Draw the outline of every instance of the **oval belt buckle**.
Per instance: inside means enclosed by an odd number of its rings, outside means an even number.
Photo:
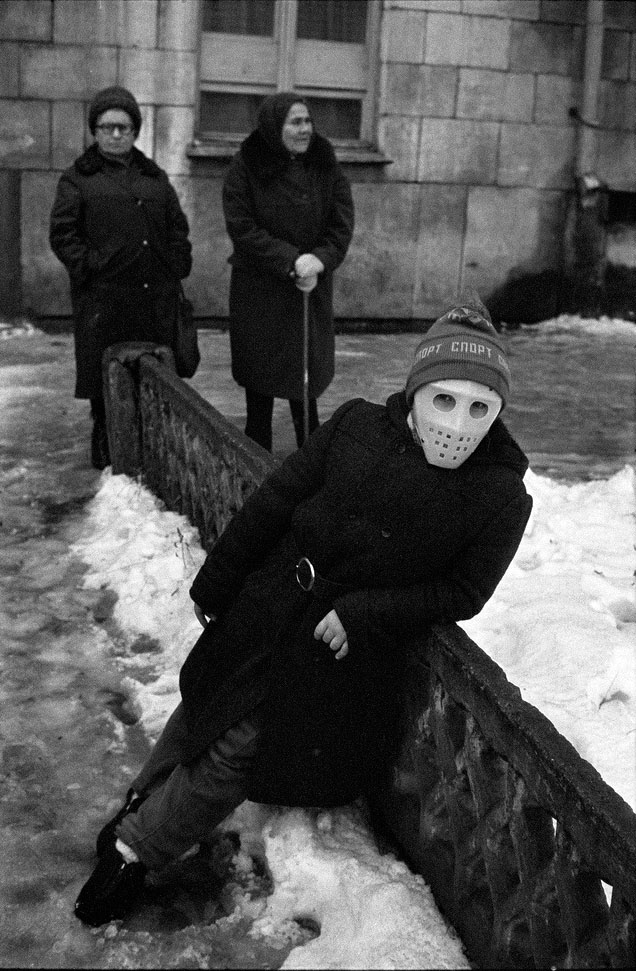
[[[314,586],[316,576],[314,568],[311,562],[308,558],[303,556],[298,562],[296,566],[296,578],[299,585],[305,592],[310,592]]]

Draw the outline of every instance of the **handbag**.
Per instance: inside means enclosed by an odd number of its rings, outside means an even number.
[[[191,378],[195,373],[200,362],[200,353],[198,343],[198,333],[193,314],[193,304],[184,294],[183,286],[179,283],[179,289],[172,338],[172,349],[174,354],[177,376],[184,378]]]

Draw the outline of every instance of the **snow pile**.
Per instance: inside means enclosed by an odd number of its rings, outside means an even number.
[[[636,810],[636,605],[634,601],[633,557],[634,543],[634,472],[628,467],[608,480],[565,485],[527,472],[525,482],[534,502],[533,512],[517,555],[494,595],[478,616],[460,625],[504,670],[510,680],[519,687],[525,700],[537,707],[630,805]]]
[[[622,334],[632,337],[636,336],[636,322],[618,318],[612,318],[605,316],[598,318],[583,318],[577,315],[562,314],[556,317],[543,321],[538,324],[531,324],[521,325],[524,330],[540,330],[542,334],[551,333],[571,333],[604,336]]]
[[[42,336],[43,332],[35,327],[26,317],[10,321],[0,319],[0,341],[15,337],[29,337]]]
[[[125,667],[146,672],[146,677],[130,676],[123,681],[131,697],[132,707],[150,738],[155,739],[179,701],[178,674],[182,664],[201,631],[188,590],[205,557],[199,542],[198,530],[184,517],[166,510],[164,504],[137,482],[126,476],[112,476],[109,470],[103,474],[101,487],[90,505],[90,522],[83,539],[71,547],[71,551],[91,566],[83,584],[88,588],[110,590],[117,596],[112,618],[125,637],[119,661]]]
[[[432,894],[421,877],[415,875],[391,854],[380,856],[367,828],[353,811],[339,810],[312,814],[298,809],[279,812],[270,818],[263,830],[268,864],[276,886],[264,913],[254,924],[251,933],[271,936],[287,923],[290,917],[309,919],[320,927],[320,936],[292,952],[282,968],[299,969],[354,968],[396,969],[405,968],[469,968],[460,940],[437,911]]]

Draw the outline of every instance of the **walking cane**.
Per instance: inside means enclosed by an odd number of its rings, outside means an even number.
[[[309,291],[302,291],[303,303],[303,421],[304,441],[307,441],[309,434]]]

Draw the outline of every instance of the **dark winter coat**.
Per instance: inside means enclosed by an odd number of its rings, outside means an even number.
[[[264,698],[265,725],[249,796],[256,801],[295,805],[333,805],[353,800],[370,784],[394,736],[403,647],[408,640],[422,636],[432,622],[450,622],[473,617],[489,599],[516,552],[532,507],[522,481],[528,461],[499,418],[477,450],[461,467],[450,471],[429,465],[406,423],[407,405],[403,392],[390,397],[385,407],[358,399],[343,405],[298,452],[291,455],[243,505],[210,552],[191,589],[191,597],[207,612],[221,619],[206,628],[181,670],[181,691],[190,733],[192,756]],[[313,639],[314,626],[334,607],[348,636],[349,654],[337,661],[328,646]],[[312,593],[304,593],[296,581],[294,566],[302,554],[309,558],[322,579]]]
[[[94,144],[61,175],[50,220],[50,245],[69,273],[75,328],[75,345],[77,372],[76,398],[101,397],[101,358],[106,347],[121,340],[148,340],[171,345],[179,279],[187,276],[191,268],[191,248],[188,223],[175,192],[164,171],[137,149],[133,148],[130,164],[107,159]]]
[[[293,160],[289,153],[275,152],[258,129],[247,138],[231,164],[223,189],[223,207],[227,229],[233,245],[230,291],[230,331],[233,377],[239,385],[267,395],[292,399],[303,398],[303,297],[290,276],[298,256],[311,251],[326,266],[309,298],[310,310],[309,396],[316,399],[328,386],[334,375],[333,272],[345,257],[353,233],[354,213],[350,186],[338,163],[329,141],[315,133],[306,153]]]

